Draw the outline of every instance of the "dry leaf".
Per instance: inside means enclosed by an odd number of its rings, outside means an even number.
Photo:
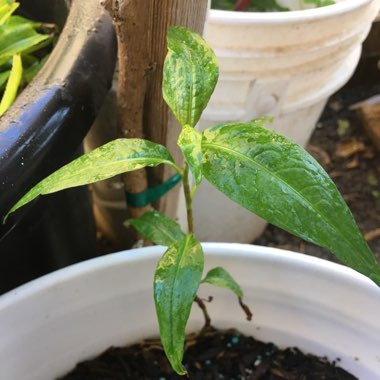
[[[331,163],[331,159],[328,153],[324,150],[318,146],[309,144],[307,148],[307,150],[321,165],[326,167],[327,166]]]
[[[363,106],[378,104],[380,103],[380,94],[378,94],[376,95],[371,97],[363,101],[353,104],[349,107],[349,110],[356,110]]]
[[[362,142],[355,139],[352,139],[336,145],[336,154],[338,157],[347,158],[357,153],[364,152],[366,149],[365,145]]]
[[[333,101],[329,101],[328,106],[329,104],[329,106],[333,111],[338,112],[343,108],[343,104],[340,100],[337,100]]]
[[[354,201],[359,198],[360,198],[360,195],[357,193],[353,193],[349,194],[343,195],[344,200],[347,202]]]
[[[370,241],[376,239],[376,238],[380,238],[380,228],[377,228],[377,229],[367,232],[364,236],[366,240],[366,241]]]
[[[336,178],[340,177],[345,176],[345,172],[339,171],[333,171],[329,173],[329,176],[332,178]]]
[[[353,159],[346,164],[346,168],[349,169],[353,169],[358,167],[359,165],[359,161],[357,156],[356,155]]]

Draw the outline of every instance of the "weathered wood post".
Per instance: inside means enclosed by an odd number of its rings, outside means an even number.
[[[166,36],[168,27],[172,25],[179,25],[187,27],[202,34],[209,0],[104,0],[101,2],[111,15],[117,32],[118,42],[119,75],[118,82],[118,136],[129,138],[145,138],[167,146],[178,162],[178,153],[176,145],[179,129],[162,98],[162,75],[164,59],[167,51]],[[127,193],[140,193],[146,190],[148,186],[154,186],[167,180],[173,174],[166,166],[157,168],[127,173],[124,177],[125,188]],[[178,186],[155,203],[155,207],[172,218],[175,214],[179,193]],[[128,213],[130,217],[138,217],[152,206],[148,205],[143,207],[129,207]]]

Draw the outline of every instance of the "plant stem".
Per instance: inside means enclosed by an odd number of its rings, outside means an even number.
[[[206,306],[204,302],[200,297],[196,296],[194,300],[194,302],[196,302],[202,311],[205,319],[205,323],[204,328],[206,328],[206,329],[211,326],[211,320],[208,313]]]
[[[240,297],[239,298],[239,303],[244,312],[245,312],[247,320],[250,321],[252,320],[252,317],[253,315],[251,311],[248,306],[244,303]]]
[[[189,180],[189,168],[186,162],[185,165],[183,172],[183,182],[184,192],[186,204],[187,217],[188,227],[188,231],[191,235],[194,231],[193,230],[193,222],[192,201],[192,197],[190,185]]]

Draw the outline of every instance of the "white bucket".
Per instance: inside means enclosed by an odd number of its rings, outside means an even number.
[[[247,121],[255,117],[267,115],[275,117],[275,121],[269,127],[291,138],[303,146],[307,144],[328,98],[348,81],[357,66],[361,51],[361,45],[370,30],[371,24],[378,12],[379,4],[378,0],[339,0],[335,5],[299,11],[258,13],[210,10],[206,25],[205,38],[214,49],[220,65],[220,78],[212,98],[199,123],[200,130],[219,123],[234,121]],[[265,222],[230,201],[206,184],[200,187],[195,199],[194,212],[197,237],[204,241],[229,241],[250,242],[260,234],[266,226]]]
[[[272,341],[282,347],[297,346],[304,351],[327,357],[331,360],[340,359],[339,365],[364,380],[379,380],[380,368],[379,354],[380,340],[380,326],[377,319],[380,314],[380,290],[372,281],[348,268],[316,258],[276,249],[235,244],[204,244],[207,270],[216,266],[223,266],[238,280],[245,295],[245,301],[252,309],[254,317],[252,322],[246,321],[235,296],[227,290],[209,286],[201,287],[199,297],[215,296],[213,302],[208,305],[209,313],[215,326],[223,328],[235,328],[265,341]],[[164,247],[150,247],[100,257],[68,267],[31,282],[0,297],[0,379],[5,380],[52,380],[67,373],[77,362],[96,356],[109,347],[130,344],[141,339],[159,335],[154,307],[152,278],[157,261],[164,251]],[[201,311],[195,306],[192,311],[189,329],[194,331],[202,326],[203,318]]]

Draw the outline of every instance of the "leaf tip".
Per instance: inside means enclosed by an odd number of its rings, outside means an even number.
[[[188,375],[188,373],[186,369],[182,364],[183,363],[178,363],[180,364],[175,366],[173,365],[172,364],[173,368],[177,374],[182,376],[187,375]]]

